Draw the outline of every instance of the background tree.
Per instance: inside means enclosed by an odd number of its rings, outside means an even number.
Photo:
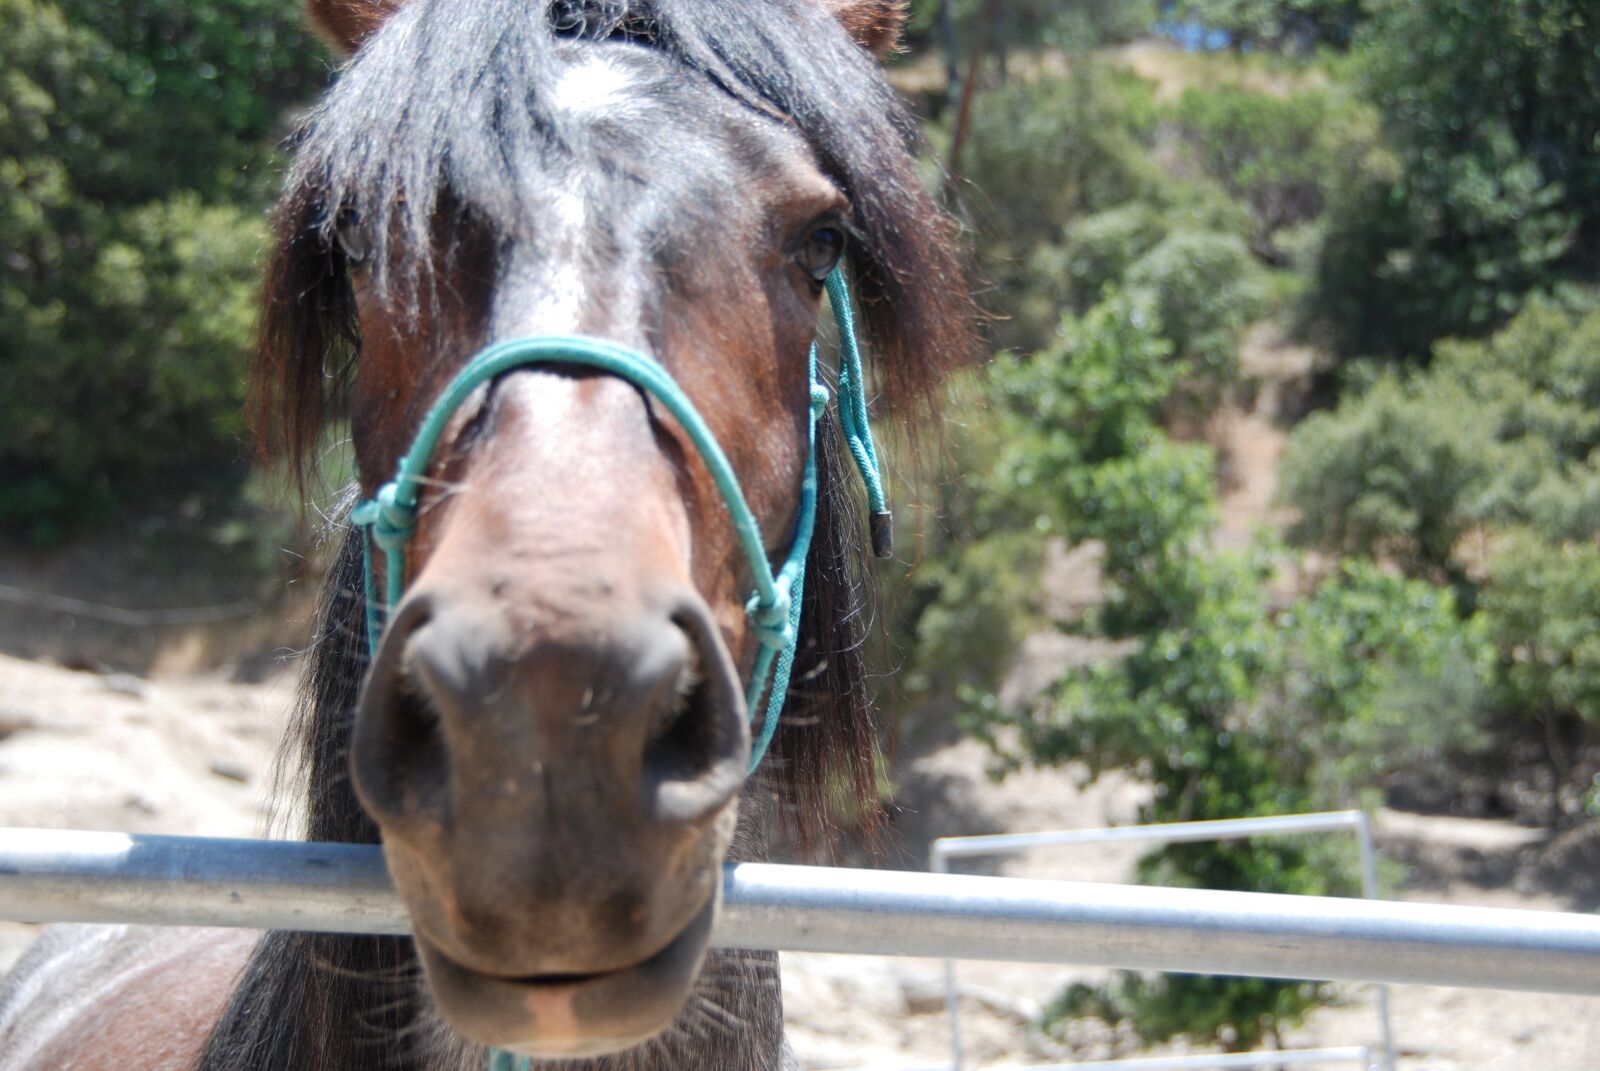
[[[1316,274],[1314,306],[1337,354],[1420,358],[1439,336],[1485,333],[1515,314],[1529,293],[1550,290],[1572,280],[1593,281],[1600,270],[1600,144],[1600,22],[1583,0],[1383,0],[1356,36],[1352,72],[1361,90],[1377,106],[1398,167],[1351,178],[1340,192]]]
[[[6,253],[0,264],[0,498],[0,533],[13,538],[52,539],[64,524],[187,499],[197,510],[227,508],[248,473],[239,420],[243,359],[249,340],[263,206],[274,184],[272,139],[286,130],[285,106],[304,97],[326,76],[326,62],[299,26],[296,6],[264,0],[106,4],[77,0],[0,0],[0,221]]]
[[[1152,309],[1140,299],[1116,296],[1063,323],[1058,344],[1027,357],[1004,360],[992,376],[996,401],[1005,415],[1002,454],[984,479],[985,493],[1013,516],[1033,516],[1036,534],[1103,547],[1104,602],[1084,620],[1058,627],[1118,645],[1119,655],[1066,673],[1021,708],[1003,707],[993,691],[968,689],[968,723],[1007,766],[1078,763],[1091,778],[1106,770],[1132,769],[1155,790],[1138,815],[1141,822],[1193,821],[1361,804],[1375,785],[1473,745],[1488,653],[1480,625],[1462,622],[1450,590],[1394,576],[1356,559],[1304,597],[1275,612],[1270,594],[1276,555],[1270,544],[1242,556],[1209,549],[1216,521],[1214,458],[1205,445],[1173,442],[1158,424],[1168,395],[1183,375]],[[1242,1050],[1255,1048],[1329,997],[1328,986],[1174,975],[1125,976],[1107,987],[1073,987],[1053,1005],[1054,1020],[1088,1015],[1131,1024],[1147,1042],[1187,1034]],[[1269,841],[1163,847],[1140,860],[1139,880],[1171,885],[1321,895],[1357,893],[1351,860],[1325,842]]]

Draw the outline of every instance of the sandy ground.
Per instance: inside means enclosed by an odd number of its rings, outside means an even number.
[[[222,835],[259,835],[266,827],[266,772],[292,691],[287,676],[247,686],[209,678],[150,680],[77,672],[0,656],[0,824]],[[792,1040],[806,1068],[872,1071],[944,1065],[950,1058],[941,963],[846,956],[785,955],[784,984]],[[1403,1071],[1483,1069],[1541,1071],[1600,1069],[1600,999],[1397,986],[1391,996]],[[939,834],[1083,827],[1128,823],[1142,795],[1139,786],[1115,776],[1084,787],[1070,772],[1026,772],[997,785],[985,778],[982,748],[962,741],[912,761],[902,773],[907,811],[898,818],[906,866],[920,864],[928,838]],[[1572,909],[1571,898],[1543,883],[1520,882],[1518,861],[1536,850],[1544,835],[1502,822],[1386,813],[1380,816],[1380,851],[1412,862],[1416,888],[1401,888],[1399,896],[1430,901],[1553,910]],[[1043,1062],[1108,1058],[1129,1042],[1094,1024],[1078,1024],[1071,1050],[1048,1043],[1029,1027],[1041,1004],[1067,981],[1103,977],[1101,970],[968,962],[957,971],[969,1066],[999,1069]],[[1014,857],[986,873],[1110,882],[1125,880],[1137,848],[1096,848]],[[1344,1005],[1320,1013],[1290,1038],[1298,1046],[1366,1044],[1377,1039],[1377,1020],[1371,994],[1350,986]],[[34,935],[31,927],[0,923],[0,966],[10,962]],[[1485,873],[1507,879],[1486,884]]]

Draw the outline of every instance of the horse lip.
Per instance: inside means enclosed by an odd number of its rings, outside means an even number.
[[[602,971],[578,973],[560,972],[510,976],[487,972],[472,971],[483,977],[530,988],[577,988],[589,983],[647,968],[670,955],[689,934],[700,915],[698,911],[689,923],[657,950],[632,963]]]
[[[418,931],[417,943],[435,1000],[445,1021],[474,1041],[529,1055],[567,1058],[615,1052],[639,1044],[666,1027],[687,998],[709,941],[720,897],[714,893],[683,929],[662,948],[631,966],[590,974],[538,974],[515,977],[481,973],[455,962]],[[555,1024],[544,1023],[539,1007],[568,1009]]]
[[[544,972],[516,975],[481,969],[467,964],[446,952],[444,944],[429,937],[425,930],[418,929],[414,936],[433,953],[463,974],[488,981],[526,987],[578,987],[588,983],[643,970],[664,961],[680,949],[683,943],[695,936],[708,912],[715,913],[719,898],[718,888],[700,908],[696,909],[684,926],[656,949],[629,963],[591,972]]]

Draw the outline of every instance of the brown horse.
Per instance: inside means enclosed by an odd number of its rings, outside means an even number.
[[[774,956],[707,951],[724,858],[760,858],[770,829],[785,819],[802,842],[826,840],[832,801],[873,799],[875,738],[860,657],[859,540],[832,422],[819,429],[820,501],[802,612],[796,684],[767,763],[746,783],[749,736],[742,687],[756,653],[744,610],[751,577],[705,465],[672,417],[625,379],[562,365],[520,369],[485,384],[449,422],[405,557],[406,588],[368,665],[361,537],[347,534],[325,588],[289,773],[302,783],[310,839],[380,842],[413,921],[414,939],[61,929],[42,940],[0,993],[0,1064],[9,1069],[330,1071],[481,1068],[490,1045],[576,1068],[776,1069],[786,1063]],[[349,416],[362,486],[369,494],[391,474],[430,404],[469,356],[492,342],[529,335],[580,334],[619,342],[656,358],[692,400],[730,459],[774,561],[792,542],[810,418],[807,366],[825,275],[846,260],[889,411],[916,414],[945,369],[971,351],[971,315],[947,224],[917,181],[912,125],[875,62],[899,32],[900,0],[313,0],[312,16],[352,61],[305,127],[278,213],[254,382],[267,440],[301,464],[330,410]]]

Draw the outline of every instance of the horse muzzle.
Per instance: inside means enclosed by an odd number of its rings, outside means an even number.
[[[523,1055],[570,1058],[601,1055],[633,1048],[666,1029],[688,999],[700,967],[715,918],[719,897],[715,893],[680,933],[659,950],[635,964],[611,970],[578,974],[550,974],[508,977],[474,971],[457,963],[419,934],[417,945],[436,1002],[443,1016],[461,1033],[482,1043]]]
[[[736,819],[736,797],[746,777],[749,737],[739,679],[708,608],[693,591],[675,590],[605,603],[605,616],[545,605],[532,613],[470,581],[446,592],[430,583],[426,571],[387,631],[358,708],[350,758],[358,796],[380,827],[391,872],[410,911],[421,957],[439,1009],[454,1028],[474,1041],[524,1053],[579,1055],[627,1048],[662,1030],[676,1014],[693,985],[715,915],[721,868]]]

